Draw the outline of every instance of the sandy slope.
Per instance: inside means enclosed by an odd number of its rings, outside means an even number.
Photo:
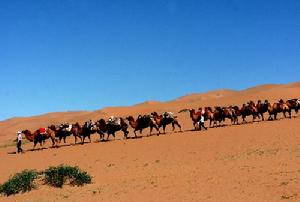
[[[82,187],[72,187],[66,186],[62,189],[56,189],[43,186],[31,192],[10,197],[0,197],[0,201],[59,201],[63,200],[78,201],[94,201],[98,200],[111,201],[143,200],[148,201],[280,201],[300,201],[300,117],[290,119],[286,119],[210,129],[203,132],[188,131],[193,128],[187,113],[180,113],[178,118],[183,127],[184,133],[171,133],[169,127],[167,134],[159,136],[154,135],[146,138],[149,130],[144,131],[142,138],[125,140],[119,132],[116,140],[103,143],[95,143],[98,139],[97,135],[93,136],[93,143],[82,145],[70,145],[75,139],[69,138],[67,144],[58,149],[46,149],[18,155],[10,154],[16,149],[12,147],[0,147],[0,157],[2,161],[0,165],[0,182],[7,180],[8,176],[24,169],[44,169],[50,165],[67,164],[79,166],[93,175],[93,184]],[[235,104],[240,104],[251,99],[255,100],[267,98],[272,101],[281,98],[287,98],[300,97],[300,87],[298,83],[283,85],[273,85],[261,86],[238,92],[227,90],[216,91],[198,95],[192,94],[166,103],[148,102],[130,107],[108,108],[94,112],[55,113],[35,117],[11,119],[0,123],[1,138],[0,143],[4,144],[11,140],[17,128],[38,127],[49,123],[48,118],[52,116],[51,123],[61,120],[77,120],[82,121],[90,118],[94,119],[114,114],[122,116],[129,114],[147,113],[154,110],[161,111],[178,111],[183,108]],[[27,143],[24,149],[29,149],[33,146]]]

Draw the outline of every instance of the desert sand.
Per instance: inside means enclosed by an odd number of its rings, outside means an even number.
[[[40,170],[61,164],[76,165],[85,170],[93,176],[93,183],[82,187],[72,187],[67,185],[60,189],[41,186],[31,192],[8,197],[1,196],[0,201],[150,201],[300,201],[300,115],[293,112],[291,119],[285,118],[280,114],[277,121],[252,122],[251,116],[246,120],[250,123],[231,126],[229,120],[226,127],[210,128],[206,131],[192,131],[193,127],[188,113],[178,113],[179,110],[186,108],[198,108],[202,106],[215,106],[242,105],[250,100],[267,99],[271,102],[281,99],[300,98],[300,82],[281,85],[264,85],[240,91],[236,91],[224,89],[200,94],[192,94],[167,102],[149,101],[129,107],[111,107],[92,112],[87,111],[51,113],[34,117],[14,118],[0,122],[0,183],[6,181],[10,175],[25,169],[35,169]],[[17,130],[27,129],[35,129],[64,121],[73,122],[78,121],[82,123],[86,120],[91,119],[95,120],[113,115],[120,116],[146,114],[154,111],[170,111],[175,112],[184,132],[172,132],[171,126],[167,126],[167,133],[159,136],[155,134],[148,136],[149,129],[144,130],[140,138],[124,140],[122,132],[118,132],[115,140],[104,142],[98,142],[99,135],[92,135],[92,144],[74,145],[74,137],[69,137],[66,144],[62,144],[61,148],[51,148],[50,140],[46,144],[47,149],[32,151],[27,151],[23,154],[12,154],[16,147],[11,145]],[[30,150],[33,145],[29,143],[22,146],[26,150]],[[129,137],[135,136],[131,129]]]

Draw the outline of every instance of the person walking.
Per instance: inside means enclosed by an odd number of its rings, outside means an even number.
[[[21,153],[20,152],[22,153],[23,151],[22,146],[21,148],[22,142],[22,134],[19,130],[17,133],[17,153]]]
[[[203,129],[207,130],[207,127],[204,126],[205,116],[204,118],[205,111],[201,109],[200,108],[201,114],[201,115],[199,123],[199,129],[201,132],[201,128],[205,128]]]

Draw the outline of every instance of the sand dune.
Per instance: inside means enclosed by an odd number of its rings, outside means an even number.
[[[0,157],[3,163],[0,164],[0,183],[4,182],[11,174],[26,169],[43,169],[49,166],[62,164],[77,165],[93,175],[93,184],[82,187],[72,187],[66,186],[62,189],[55,189],[44,186],[29,193],[21,194],[9,197],[0,197],[0,201],[100,201],[193,201],[300,201],[300,116],[290,119],[282,119],[275,121],[258,122],[234,126],[230,126],[228,121],[226,127],[212,128],[207,131],[191,131],[192,123],[188,113],[177,113],[180,109],[219,105],[224,106],[233,104],[240,105],[250,100],[267,99],[273,102],[279,99],[300,98],[300,82],[283,85],[264,85],[239,91],[225,90],[220,90],[199,94],[192,94],[167,102],[150,101],[128,107],[111,107],[91,112],[85,111],[52,113],[31,117],[14,118],[0,122]],[[15,138],[15,131],[27,128],[33,129],[51,124],[56,124],[64,121],[71,122],[103,118],[113,115],[123,116],[149,113],[153,111],[171,111],[175,112],[184,131],[183,133],[171,132],[171,127],[167,126],[167,134],[147,137],[149,129],[144,130],[142,138],[123,140],[122,133],[117,133],[116,141],[102,142],[97,142],[99,135],[92,136],[93,143],[82,145],[71,145],[75,140],[71,137],[67,139],[68,143],[57,149],[50,148],[37,151],[29,151],[21,155],[9,154],[16,149],[12,146],[3,147]],[[32,144],[27,144],[23,146],[27,150],[32,148]],[[131,129],[129,137],[134,136]],[[50,147],[50,141],[45,145]]]

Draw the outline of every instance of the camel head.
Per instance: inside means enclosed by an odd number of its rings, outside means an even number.
[[[34,134],[30,133],[32,132],[30,131],[26,129],[27,130],[23,130],[22,132],[25,136],[27,140],[28,139],[30,142],[34,141]]]
[[[126,120],[130,121],[128,122],[134,121],[134,120],[133,116],[130,116],[126,117]]]
[[[152,112],[151,115],[155,117],[159,117],[158,113],[156,112]]]
[[[51,124],[53,125],[48,126],[48,128],[54,131],[56,131],[57,130],[55,125]]]

